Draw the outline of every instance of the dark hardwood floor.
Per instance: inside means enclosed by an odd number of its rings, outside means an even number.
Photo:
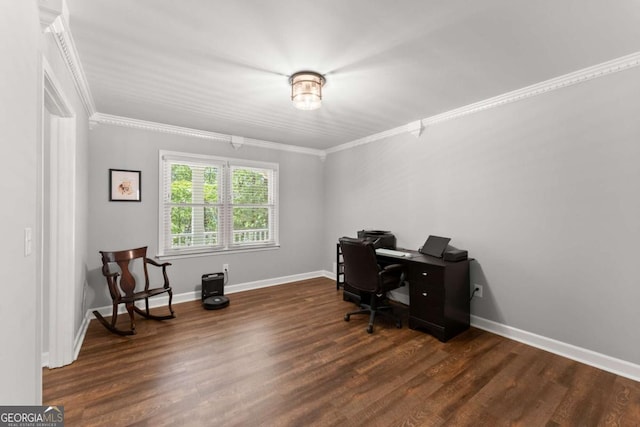
[[[138,335],[123,338],[110,333],[93,319],[77,361],[66,367],[43,371],[43,404],[64,405],[66,426],[260,426],[490,426],[511,425],[534,426],[640,426],[640,383],[473,328],[444,344],[427,334],[404,327],[398,330],[391,322],[378,322],[372,335],[366,334],[366,317],[354,316],[349,323],[343,320],[344,313],[354,308],[335,289],[335,282],[325,277],[230,295],[230,307],[206,312],[197,301],[174,305],[178,318],[161,322],[138,318]]]

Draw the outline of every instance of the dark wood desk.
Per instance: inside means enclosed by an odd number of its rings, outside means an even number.
[[[411,257],[398,257],[377,254],[381,265],[402,264],[405,268],[406,279],[409,283],[409,328],[425,330],[444,342],[469,328],[470,318],[469,314],[470,302],[470,260],[455,262],[446,262],[439,258],[424,255],[416,251],[397,249],[411,254]],[[343,283],[343,271],[338,247],[337,255],[338,261],[337,287],[344,286],[344,299],[359,302],[361,297],[356,290]]]

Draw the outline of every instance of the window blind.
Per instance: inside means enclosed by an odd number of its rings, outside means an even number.
[[[278,245],[278,165],[273,163],[251,162],[242,160],[160,151],[160,216],[159,247],[160,255],[186,254]]]

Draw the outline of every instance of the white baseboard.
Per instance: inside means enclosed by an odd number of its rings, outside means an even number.
[[[73,360],[75,361],[78,357],[85,335],[90,323],[92,316],[89,315],[93,314],[88,310],[85,314],[84,318],[76,336],[74,342],[74,355]]]
[[[471,325],[475,327],[546,351],[619,375],[636,381],[640,381],[640,365],[609,356],[539,335],[502,324],[476,316],[471,315]]]
[[[640,382],[640,365],[619,359],[529,332],[502,324],[476,316],[471,314],[471,326],[478,328],[573,360]],[[225,287],[225,294],[228,294],[273,286],[319,277],[326,277],[335,281],[335,274],[325,269],[313,272],[299,274],[232,285]],[[96,310],[105,316],[111,316],[112,306],[104,306],[87,310],[81,326],[74,341],[74,361],[78,357],[89,323],[94,317],[92,311]],[[200,299],[200,291],[192,291],[174,295],[172,303],[178,303],[192,301]],[[167,297],[153,298],[150,308],[166,305],[168,301]],[[42,367],[48,366],[48,352],[42,354]],[[118,314],[125,313],[125,308],[121,307]]]
[[[81,325],[76,335],[74,340],[73,353],[73,361],[75,361],[78,357],[87,329],[92,318],[92,312],[88,310],[84,317]],[[49,367],[49,352],[43,352],[41,358],[41,368]]]

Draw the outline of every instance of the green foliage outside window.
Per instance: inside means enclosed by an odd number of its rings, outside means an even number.
[[[269,218],[269,209],[265,207],[239,207],[236,205],[266,205],[269,201],[269,178],[266,172],[259,170],[238,168],[233,170],[232,179],[232,186],[233,202],[235,206],[233,210],[233,226],[234,230],[260,230],[268,228]],[[248,239],[254,239],[254,236]],[[267,239],[267,236],[262,239]]]
[[[190,167],[185,165],[178,165],[174,164],[171,168],[171,202],[176,203],[191,203],[192,199],[192,171]],[[172,234],[191,233],[192,212],[191,207],[177,207],[175,206],[171,208],[171,216]]]
[[[233,242],[269,240],[268,232],[251,232],[251,230],[267,230],[269,223],[269,209],[263,206],[269,202],[269,175],[264,171],[258,169],[236,168],[232,174],[233,231],[244,231],[248,233],[238,233]],[[189,234],[193,232],[194,209],[203,209],[204,231],[210,236],[205,238],[205,244],[215,244],[219,241],[217,236],[219,216],[219,169],[214,167],[204,167],[202,171],[204,181],[203,194],[205,207],[201,208],[197,206],[172,206],[171,211],[171,235]],[[175,204],[194,204],[193,184],[194,170],[196,166],[173,164],[171,168],[171,202]],[[191,244],[178,238],[174,238],[174,244],[179,246]]]

